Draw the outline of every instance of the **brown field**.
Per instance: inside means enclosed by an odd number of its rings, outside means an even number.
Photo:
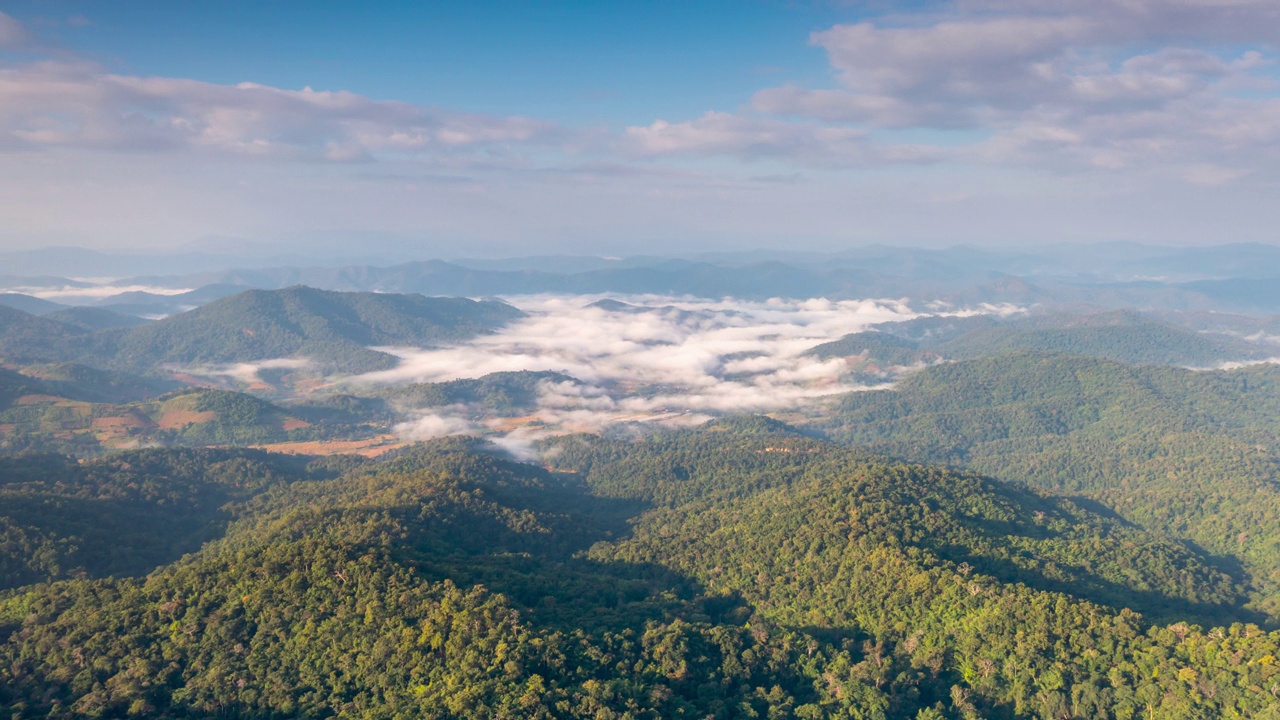
[[[118,416],[93,418],[89,430],[94,433],[98,439],[99,443],[116,447],[123,447],[138,441],[136,437],[131,437],[135,432],[153,429],[157,426],[148,417],[137,412],[131,412]]]
[[[217,417],[216,413],[211,411],[198,412],[190,410],[172,410],[164,413],[156,424],[160,429],[173,430],[181,429],[190,425],[210,421]]]
[[[258,449],[287,454],[315,455],[356,454],[368,457],[375,457],[391,450],[408,445],[396,435],[384,434],[360,440],[334,441],[308,441],[277,443],[252,446]]]
[[[16,404],[21,405],[27,405],[50,402],[54,403],[69,402],[66,398],[48,395],[33,394],[20,397],[16,400]]]
[[[541,424],[541,419],[537,414],[517,417],[504,417],[492,418],[485,421],[485,426],[492,430],[499,432],[509,432],[518,428],[532,425],[536,423]]]
[[[288,431],[310,427],[311,424],[300,419],[294,418],[286,418],[282,424],[282,428],[284,431]]]
[[[7,434],[15,430],[18,427],[14,424],[0,424],[0,434]]]

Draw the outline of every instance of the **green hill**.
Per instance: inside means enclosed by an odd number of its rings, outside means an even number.
[[[532,409],[538,405],[538,389],[544,383],[579,383],[576,379],[562,373],[550,372],[519,371],[492,373],[476,379],[462,379],[438,383],[417,383],[388,389],[378,392],[379,396],[399,406],[410,408],[438,407],[457,404],[472,404],[503,412]]]
[[[152,321],[136,316],[125,314],[102,308],[88,307],[71,307],[47,313],[43,317],[87,330],[101,330],[136,327],[147,324]]]
[[[806,352],[807,355],[823,359],[842,357],[850,358],[859,357],[869,364],[881,369],[887,368],[912,366],[938,359],[940,356],[933,352],[921,349],[915,341],[885,332],[875,331],[866,331],[843,336],[838,340],[818,345]]]
[[[500,302],[375,293],[341,293],[301,287],[274,291],[252,290],[219,300],[191,311],[110,336],[99,356],[121,366],[144,369],[163,364],[190,365],[209,363],[247,362],[284,357],[308,357],[320,365],[344,372],[361,372],[394,367],[395,357],[368,348],[375,346],[427,346],[464,339],[489,331],[522,315],[519,310]]]
[[[1054,493],[1076,495],[1096,501],[1148,529],[1193,541],[1230,563],[1241,563],[1251,576],[1255,606],[1275,617],[1280,611],[1280,488],[1275,482],[1279,468],[1280,367],[1265,364],[1234,371],[1200,372],[1161,367],[1137,367],[1067,355],[1020,354],[931,367],[903,380],[895,390],[851,394],[822,426],[835,438],[903,458],[965,466],[1005,479],[1022,481]]]
[[[23,396],[45,392],[48,388],[36,379],[16,371],[0,367],[0,409],[6,408]]]
[[[321,370],[354,373],[395,367],[395,357],[369,348],[379,346],[430,346],[468,338],[492,330],[523,315],[519,310],[501,302],[376,293],[346,293],[294,287],[276,291],[252,290],[215,301],[191,311],[134,327],[105,310],[80,308],[40,317],[0,305],[0,358],[15,363],[74,361],[99,368],[147,373],[162,365],[185,366],[247,362],[288,357],[307,357]]]
[[[140,575],[199,549],[202,543],[217,536],[230,518],[228,503],[247,498],[271,486],[304,476],[302,464],[290,458],[251,451],[203,450],[146,450],[80,465],[57,455],[8,456],[0,460],[0,575],[0,589],[64,578]]]
[[[1202,332],[1127,310],[1085,314],[1053,313],[1001,320],[990,316],[956,317],[925,317],[876,325],[873,330],[855,333],[811,349],[808,353],[821,358],[861,356],[878,367],[908,366],[942,359],[963,360],[1021,352],[1061,352],[1133,364],[1208,367],[1227,361],[1265,359],[1275,351],[1227,334]]]
[[[1252,343],[1225,335],[1207,334],[1161,322],[1131,311],[1116,311],[1080,317],[1035,317],[998,326],[978,329],[955,338],[938,348],[945,356],[956,359],[969,359],[1020,351],[1062,352],[1112,360],[1132,364],[1191,366],[1210,366],[1224,361],[1265,358],[1269,354]]]
[[[96,402],[91,399],[75,399],[76,393],[59,394],[66,383],[33,380],[24,375],[19,380],[0,374],[0,404],[8,394],[15,400],[25,395],[23,401],[0,407],[0,452],[58,452],[89,459],[116,450],[154,446],[175,447],[226,446],[238,447],[285,442],[364,438],[384,429],[390,419],[370,413],[355,415],[317,404],[294,411],[247,394],[221,390],[188,388],[133,402]],[[117,397],[132,388],[116,388]]]
[[[86,345],[93,346],[93,341],[87,338],[91,333],[86,329],[38,316],[0,304],[0,359],[13,363],[64,361],[83,351]]]
[[[180,387],[178,383],[163,379],[98,369],[75,363],[56,363],[51,364],[26,366],[22,369],[23,373],[40,381],[44,393],[79,401],[120,404],[143,401],[174,390]]]
[[[174,559],[144,577],[64,580],[0,594],[0,702],[14,717],[191,717],[664,718],[1275,717],[1280,636],[1245,623],[1236,581],[1201,552],[1060,499],[962,472],[895,463],[798,435],[780,424],[751,418],[628,443],[576,436],[550,445],[558,472],[505,461],[476,441],[441,440],[377,461],[332,460],[307,466],[259,454],[151,450],[55,470],[51,481],[15,462],[3,487],[22,499],[6,517],[57,562],[98,576],[111,567],[59,550],[62,538],[94,538],[96,530],[60,527],[55,503],[68,498],[109,498],[122,503],[114,513],[84,513],[85,522],[128,520],[120,544],[159,549],[170,534],[173,544],[122,574]],[[1223,625],[1209,631],[1187,621],[1198,617]],[[174,557],[205,538],[210,542],[192,555]],[[3,558],[28,559],[12,542]]]

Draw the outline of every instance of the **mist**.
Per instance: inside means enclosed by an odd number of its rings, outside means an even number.
[[[409,418],[395,429],[409,440],[467,432],[494,435],[518,455],[529,455],[533,440],[553,433],[596,432],[623,424],[697,425],[724,414],[793,412],[829,397],[874,387],[849,379],[850,363],[843,358],[821,359],[806,354],[813,346],[883,323],[928,315],[1009,314],[1020,310],[1010,306],[920,309],[905,299],[833,300],[826,299],[749,301],[657,296],[575,296],[543,295],[504,298],[529,315],[494,333],[446,348],[376,348],[401,358],[397,368],[357,376],[348,382],[358,386],[386,386],[481,377],[495,372],[548,371],[571,376],[574,381],[542,382],[535,411],[515,421],[465,406],[426,409],[403,408]]]

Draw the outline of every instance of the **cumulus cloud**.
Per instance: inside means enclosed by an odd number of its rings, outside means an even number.
[[[1170,174],[1196,184],[1222,184],[1249,173],[1248,168],[1273,159],[1280,147],[1274,82],[1265,73],[1274,63],[1275,38],[1280,30],[1280,5],[1252,0],[1145,0],[1017,3],[997,2],[960,2],[945,13],[908,22],[893,18],[837,26],[813,34],[809,40],[826,51],[839,87],[807,88],[791,85],[763,89],[752,97],[752,109],[769,115],[808,118],[869,129],[921,128],[978,132],[987,136],[952,153],[950,157],[996,163],[1046,167],[1117,169],[1165,164],[1182,168]],[[1211,165],[1221,168],[1212,174],[1194,168]]]
[[[350,92],[283,89],[249,82],[227,85],[177,78],[131,76],[108,73],[93,65],[61,62],[39,62],[0,70],[0,147],[27,149],[46,147],[75,147],[108,150],[190,150],[226,155],[349,162],[390,155],[445,154],[500,144],[509,146],[546,141],[556,134],[554,124],[525,117],[484,115],[393,101],[376,100]]]
[[[901,300],[774,300],[755,302],[643,296],[626,298],[624,304],[596,304],[591,297],[533,296],[507,299],[530,314],[494,333],[443,349],[382,348],[402,358],[398,368],[362,375],[351,382],[366,385],[445,381],[507,371],[554,371],[574,377],[576,381],[545,381],[539,386],[537,410],[514,428],[509,418],[478,417],[468,408],[436,409],[403,425],[400,431],[411,437],[444,430],[495,432],[518,448],[547,433],[590,432],[629,423],[698,424],[720,414],[795,410],[823,398],[865,388],[847,378],[850,367],[844,359],[820,359],[805,354],[812,347],[879,322],[913,318],[920,313]],[[955,314],[1013,311],[1003,306],[951,312]]]

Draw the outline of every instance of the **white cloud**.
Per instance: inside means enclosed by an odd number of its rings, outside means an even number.
[[[431,153],[445,154],[498,144],[509,146],[547,141],[558,132],[552,123],[523,117],[486,115],[373,99],[350,92],[282,89],[249,82],[224,85],[179,78],[141,77],[106,73],[96,66],[61,62],[41,62],[0,70],[0,147],[27,149],[43,147],[74,147],[107,150],[187,150],[237,156],[340,161],[360,160],[391,155]]]
[[[530,315],[495,332],[450,348],[426,350],[402,348],[393,351],[403,360],[396,369],[363,375],[351,382],[376,385],[412,382],[439,382],[505,371],[557,371],[582,382],[544,382],[540,387],[535,425],[512,430],[509,420],[478,417],[467,408],[437,409],[400,427],[410,438],[429,433],[484,431],[504,436],[517,446],[548,433],[595,431],[620,424],[643,422],[682,425],[702,423],[718,414],[792,410],[821,399],[865,387],[846,379],[850,366],[842,359],[820,359],[804,354],[814,346],[879,322],[911,318],[918,313],[902,300],[772,300],[760,302],[643,296],[623,299],[640,307],[613,309],[591,306],[594,297],[533,296],[508,299]],[[1000,307],[952,314],[1013,311]]]
[[[394,431],[406,439],[415,441],[451,435],[471,433],[477,429],[470,422],[458,416],[435,413],[424,413],[409,421],[396,425]]]
[[[191,292],[193,288],[177,288],[135,284],[125,285],[105,285],[42,286],[14,285],[4,288],[4,291],[20,293],[46,299],[72,303],[84,303],[111,297],[124,293],[141,292],[157,295],[170,296]]]
[[[1054,169],[1111,170],[1171,166],[1167,175],[1204,185],[1205,173],[1178,169],[1189,165],[1220,167],[1219,177],[1237,177],[1274,164],[1280,154],[1275,84],[1266,73],[1274,64],[1275,37],[1280,36],[1280,5],[1252,0],[1120,0],[1087,2],[962,2],[940,15],[841,25],[811,35],[811,42],[825,50],[840,87],[812,89],[791,85],[762,89],[751,98],[756,113],[816,119],[871,130],[922,128],[943,131],[961,129],[980,136],[952,149],[950,159]]]
[[[1272,358],[1253,360],[1239,361],[1231,361],[1219,363],[1210,367],[1193,367],[1188,369],[1199,371],[1224,371],[1235,370],[1265,364],[1280,365],[1280,357],[1272,357]]]

